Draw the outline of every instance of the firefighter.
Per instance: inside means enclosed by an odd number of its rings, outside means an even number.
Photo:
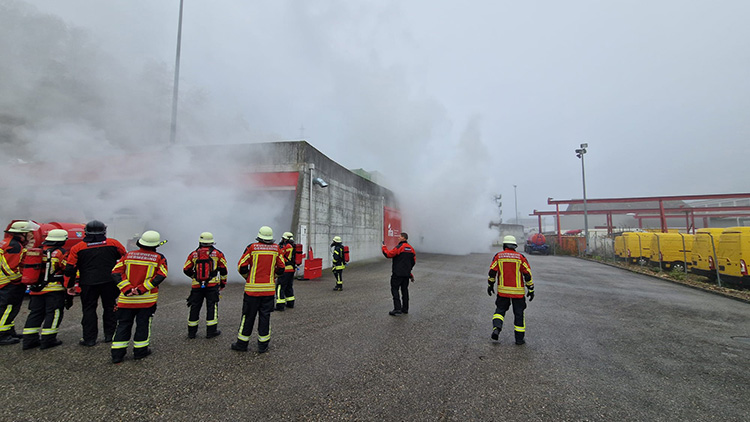
[[[335,236],[332,240],[332,244],[330,245],[332,256],[332,271],[335,277],[336,283],[333,289],[335,291],[339,291],[343,290],[343,280],[342,275],[346,265],[344,253],[344,246],[343,248],[341,237]]]
[[[117,240],[106,237],[106,225],[99,220],[93,220],[85,225],[85,234],[83,241],[72,247],[68,255],[65,271],[65,283],[69,295],[75,295],[74,285],[77,280],[81,290],[80,294],[82,307],[82,337],[78,344],[89,347],[96,345],[98,334],[98,327],[97,306],[100,298],[103,310],[102,317],[103,321],[104,341],[107,343],[112,341],[117,322],[114,313],[114,309],[119,292],[116,285],[112,279],[111,273],[114,266],[127,252],[123,245]]]
[[[393,316],[404,314],[408,314],[409,306],[409,299],[408,288],[410,281],[415,281],[411,271],[416,262],[416,255],[414,250],[408,242],[408,234],[403,231],[400,235],[398,244],[393,250],[388,250],[384,241],[382,245],[382,252],[385,257],[393,259],[392,266],[391,287],[394,309],[388,313]],[[401,293],[401,300],[399,297],[399,289]]]
[[[227,264],[225,256],[222,252],[214,247],[215,243],[213,234],[209,232],[202,232],[199,237],[199,247],[189,254],[183,267],[184,274],[191,278],[191,292],[187,300],[187,304],[190,309],[188,319],[188,339],[196,338],[200,317],[200,312],[205,298],[206,306],[206,338],[212,338],[222,334],[218,327],[218,304],[220,300],[220,292],[225,288],[227,281]]]
[[[166,257],[155,250],[168,241],[162,240],[158,232],[150,230],[143,233],[137,244],[139,249],[128,253],[116,263],[112,271],[112,278],[120,292],[117,302],[116,316],[117,320],[116,331],[111,347],[111,354],[112,362],[116,364],[122,362],[129,346],[134,320],[136,326],[133,338],[133,353],[136,360],[144,358],[152,353],[149,347],[151,335],[151,325],[157,304],[159,285],[167,276],[168,269]]]
[[[494,293],[494,282],[498,280],[496,308],[493,318],[493,330],[491,336],[492,340],[497,340],[502,329],[505,314],[512,304],[514,317],[515,341],[517,345],[525,345],[525,324],[524,311],[526,306],[524,285],[528,291],[527,296],[531,302],[534,297],[534,286],[529,263],[523,254],[516,252],[517,244],[515,236],[505,236],[503,240],[503,251],[496,254],[492,261],[489,272],[487,292],[491,297]]]
[[[285,232],[282,236],[279,246],[285,265],[284,273],[278,277],[278,283],[276,289],[276,311],[284,311],[285,308],[294,308],[295,300],[293,285],[295,270],[295,244],[292,232]]]
[[[0,345],[7,345],[19,343],[21,335],[17,334],[15,328],[15,318],[19,312],[22,304],[26,287],[21,281],[22,277],[21,264],[27,251],[26,247],[30,240],[31,233],[39,227],[35,223],[28,221],[16,221],[5,231],[6,235],[0,247]]]
[[[231,350],[242,351],[247,351],[256,315],[258,316],[258,353],[266,353],[270,342],[270,314],[274,306],[275,275],[282,275],[285,270],[284,260],[277,244],[273,243],[273,230],[267,226],[263,226],[259,230],[256,242],[247,246],[238,263],[238,271],[246,280],[243,303],[242,318],[236,342],[231,345]]]
[[[42,269],[39,280],[29,286],[30,293],[29,312],[23,332],[23,340],[22,349],[26,350],[34,348],[47,349],[61,345],[62,341],[57,338],[59,327],[63,317],[65,301],[67,293],[63,285],[63,273],[67,253],[63,247],[68,238],[68,231],[61,229],[54,229],[49,231],[43,243],[44,249],[44,254],[42,258]]]

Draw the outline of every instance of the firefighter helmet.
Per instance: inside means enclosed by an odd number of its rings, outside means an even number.
[[[63,229],[54,229],[49,231],[44,241],[45,242],[65,242],[68,238],[68,232]]]
[[[34,230],[33,224],[29,221],[17,221],[12,223],[10,227],[5,232],[12,233],[26,233],[30,232]]]
[[[341,241],[342,241],[340,236],[336,236],[333,238],[333,242],[336,243],[341,243]]]
[[[266,226],[262,226],[259,230],[257,238],[264,241],[273,241],[274,239],[273,235],[273,231],[270,227]]]
[[[511,235],[508,235],[503,238],[503,244],[514,245],[512,246],[517,246],[516,238],[515,237]]]
[[[282,238],[288,240],[293,240],[293,233],[289,232],[285,232],[284,234],[283,232]]]
[[[209,232],[203,232],[202,234],[201,232],[199,239],[199,243],[204,244],[213,244],[215,243],[213,234]]]
[[[151,230],[148,231],[144,232],[138,242],[141,246],[152,247],[157,247],[167,242],[165,241],[161,241],[160,235],[158,232]]]
[[[106,233],[107,226],[102,222],[98,220],[92,220],[86,224],[85,229],[85,233],[88,235],[101,235]]]

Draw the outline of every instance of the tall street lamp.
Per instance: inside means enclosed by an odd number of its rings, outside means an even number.
[[[519,217],[518,215],[517,196],[517,185],[513,185],[514,189],[514,193],[515,211],[515,223],[518,224]]]
[[[587,151],[588,145],[587,143],[580,144],[580,149],[575,150],[577,157],[581,159],[582,169],[583,198],[584,212],[584,225],[585,243],[586,241],[585,250],[584,254],[588,254],[589,238],[588,222],[587,205],[586,193],[585,172],[585,163],[584,156]]]
[[[180,0],[177,41],[176,52],[174,78],[173,91],[172,111],[170,133],[170,144],[174,144],[176,137],[177,102],[178,98],[179,82],[180,59],[181,49],[182,18],[183,16],[183,0]]]

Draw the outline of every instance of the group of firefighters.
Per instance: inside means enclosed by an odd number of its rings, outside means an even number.
[[[24,350],[35,348],[46,349],[63,344],[57,337],[64,310],[72,307],[72,299],[79,285],[82,308],[82,346],[95,346],[98,336],[97,305],[102,301],[104,341],[111,344],[112,363],[123,362],[132,336],[134,360],[149,356],[151,325],[158,298],[159,286],[167,277],[167,259],[156,249],[167,242],[155,231],[145,231],[136,243],[137,249],[127,251],[119,241],[106,237],[106,226],[96,219],[85,225],[85,237],[68,251],[64,249],[69,233],[62,229],[51,229],[44,238],[39,276],[31,283],[22,280],[22,265],[35,224],[29,221],[15,221],[6,231],[6,237],[0,248],[0,346],[21,343]],[[258,320],[258,353],[268,352],[270,337],[270,312],[294,308],[295,300],[293,285],[297,252],[292,233],[286,231],[277,245],[274,241],[273,230],[265,225],[259,229],[256,241],[246,247],[236,267],[245,280],[241,321],[236,341],[230,345],[232,350],[247,351],[256,316]],[[206,338],[218,337],[218,302],[227,282],[228,267],[224,254],[216,248],[212,232],[200,233],[198,248],[189,254],[183,267],[184,274],[192,279],[189,298],[188,339],[196,338],[202,306],[206,303]],[[534,287],[528,262],[523,255],[515,251],[517,245],[514,236],[505,236],[503,243],[504,249],[493,257],[489,273],[488,294],[494,295],[494,282],[498,281],[496,305],[491,339],[498,340],[506,311],[513,305],[516,344],[524,344],[526,295],[533,301]],[[408,284],[414,280],[411,270],[416,261],[414,250],[407,242],[408,235],[402,233],[399,245],[392,250],[382,247],[384,257],[393,258],[391,285],[394,307],[389,315],[408,313]],[[348,250],[337,235],[331,244],[332,270],[336,281],[334,291],[343,290],[342,274],[348,260]],[[19,312],[27,286],[30,290],[29,313],[22,334],[16,333],[14,321]]]

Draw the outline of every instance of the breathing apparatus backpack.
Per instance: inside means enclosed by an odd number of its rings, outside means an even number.
[[[211,252],[213,251],[214,247],[199,247],[196,251],[198,255],[196,260],[194,272],[195,272],[195,279],[200,283],[202,288],[206,287],[207,282],[215,278],[217,272],[214,266],[214,261],[211,256]]]

